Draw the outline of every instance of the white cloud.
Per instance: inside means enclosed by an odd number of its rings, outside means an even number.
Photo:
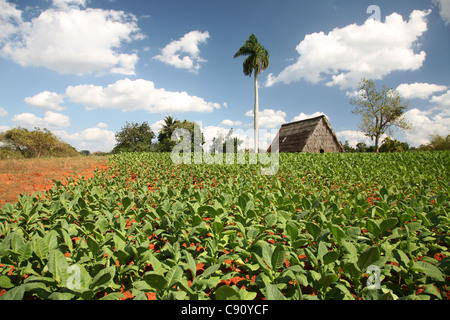
[[[4,109],[1,107],[0,108],[0,117],[3,117],[8,115],[8,112]]]
[[[326,81],[328,86],[338,85],[342,89],[350,88],[357,84],[363,77],[377,79],[381,79],[393,71],[402,70],[417,70],[423,65],[426,55],[424,51],[415,54],[417,42],[427,29],[427,23],[426,19],[429,12],[415,10],[411,13],[409,21],[404,21],[401,15],[394,13],[387,17],[385,23],[370,18],[362,25],[353,24],[342,28],[336,28],[327,34],[322,32],[306,35],[303,41],[296,47],[299,57],[295,63],[288,66],[277,76],[271,74],[267,77],[266,86],[271,86],[277,83],[289,83],[304,80],[314,83]]]
[[[0,0],[0,30],[1,28],[0,37],[0,45],[2,44],[2,40],[6,39],[13,34],[17,32],[17,26],[22,22],[21,11],[17,9],[15,4],[7,2],[4,0]]]
[[[437,92],[441,92],[447,89],[447,87],[442,85],[431,84],[425,83],[416,83],[410,84],[402,84],[398,86],[396,90],[405,98],[413,99],[416,98],[423,99],[427,99],[433,94]]]
[[[131,80],[127,78],[118,81],[105,87],[90,85],[69,86],[66,90],[66,95],[72,102],[84,105],[87,110],[102,108],[118,109],[124,111],[131,111],[144,110],[150,113],[167,113],[198,112],[210,112],[221,107],[220,104],[208,102],[201,98],[196,96],[191,96],[184,92],[173,92],[155,88],[154,83],[143,79]]]
[[[196,74],[200,68],[200,62],[204,62],[206,61],[199,56],[200,50],[198,46],[202,43],[205,43],[210,36],[208,31],[202,32],[195,30],[197,31],[192,31],[186,34],[178,40],[172,41],[161,50],[161,54],[154,57],[156,59],[180,69],[186,69]]]
[[[93,128],[89,128],[82,131],[70,134],[63,130],[57,130],[52,132],[64,141],[75,147],[78,151],[84,150],[88,150],[92,152],[98,151],[107,152],[111,151],[115,145],[115,133],[109,130],[102,129],[102,128],[95,127]]]
[[[0,55],[6,57],[23,66],[33,66],[44,67],[65,74],[86,74],[110,72],[131,75],[135,74],[135,66],[138,61],[138,56],[134,53],[128,54],[120,52],[123,43],[144,38],[137,25],[137,18],[133,15],[118,11],[87,8],[83,10],[73,4],[84,6],[86,1],[82,0],[70,1],[66,0],[54,1],[54,7],[42,12],[39,16],[28,22],[21,21],[21,11],[11,9],[11,6],[7,7],[8,11],[0,14],[0,22],[1,28],[6,23],[8,38],[2,47],[0,41]],[[4,0],[0,0],[0,11],[5,5]],[[16,22],[11,24],[11,19]]]
[[[53,5],[58,8],[63,10],[67,10],[82,7],[86,7],[86,0],[53,0]]]
[[[32,130],[36,127],[49,129],[66,127],[70,126],[70,121],[68,117],[59,113],[56,113],[51,111],[47,111],[44,117],[40,118],[33,114],[29,113],[23,113],[18,115],[14,115],[14,116],[11,120],[15,127],[21,127]]]
[[[106,123],[100,122],[95,126],[98,128],[104,129],[108,127],[108,125]]]
[[[203,146],[203,150],[209,151],[212,144],[213,138],[217,137],[221,134],[225,137],[228,133],[230,129],[228,129],[218,126],[207,126],[201,128],[205,139],[205,143]],[[253,129],[233,129],[232,137],[236,137],[243,142],[238,148],[238,150],[247,149],[253,149],[254,145],[254,133]],[[259,129],[259,147],[261,150],[265,150],[269,147],[276,135],[278,131],[277,129]]]
[[[433,0],[433,3],[436,5],[440,8],[440,14],[446,25],[450,25],[450,0]]]
[[[0,134],[1,132],[5,132],[9,130],[11,129],[7,126],[0,126]]]
[[[64,109],[61,105],[64,101],[64,96],[53,92],[45,91],[32,97],[28,97],[23,100],[31,106],[37,107],[45,110],[54,111],[60,111]]]
[[[157,137],[159,132],[162,128],[164,126],[165,122],[164,120],[160,120],[150,125],[150,127],[152,131],[155,135]]]
[[[227,119],[226,119],[222,121],[221,124],[228,127],[237,126],[241,126],[242,124],[242,122],[240,121],[234,121]]]
[[[405,119],[411,123],[414,129],[412,131],[404,133],[405,140],[412,146],[416,146],[417,147],[422,144],[428,144],[430,135],[435,134],[439,134],[443,136],[447,136],[450,132],[450,117],[442,114],[438,114],[432,115],[432,111],[422,111],[416,108],[410,110],[405,113]]]
[[[268,128],[270,129],[275,128],[279,128],[282,124],[286,123],[285,116],[286,118],[286,114],[285,112],[280,110],[276,111],[272,109],[263,109],[265,110],[260,110],[259,115],[259,127],[262,128]],[[254,112],[253,110],[249,110],[249,111],[245,113],[245,116],[250,117],[254,117]]]
[[[436,104],[440,107],[441,107],[448,111],[450,107],[450,90],[444,94],[440,96],[433,96],[430,101],[432,103]]]
[[[307,114],[301,113],[297,116],[293,118],[292,122],[294,122],[309,119],[321,116],[321,115],[325,115],[328,118],[323,112],[316,112],[314,113],[309,115]]]
[[[359,131],[346,130],[344,131],[336,132],[336,136],[339,138],[337,139],[343,143],[347,142],[348,141],[350,147],[351,147],[355,148],[358,143],[361,142],[366,144],[367,145],[372,145],[374,144],[363,132]]]

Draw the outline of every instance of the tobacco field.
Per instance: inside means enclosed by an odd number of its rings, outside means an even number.
[[[45,300],[73,299],[200,300],[307,300],[390,300],[403,299],[450,300],[450,197],[450,152],[411,152],[386,154],[280,154],[280,166],[277,175],[260,175],[260,164],[211,165],[205,164],[174,164],[169,154],[135,153],[110,156],[107,169],[96,169],[92,178],[56,181],[50,190],[19,196],[17,203],[6,203],[0,211],[0,300],[40,299]]]

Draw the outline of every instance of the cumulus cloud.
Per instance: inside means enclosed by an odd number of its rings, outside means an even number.
[[[450,0],[433,0],[433,3],[438,6],[440,10],[440,14],[442,18],[446,25],[450,25]]]
[[[442,85],[431,84],[425,83],[416,83],[410,84],[402,84],[398,86],[396,90],[405,98],[414,99],[414,98],[423,99],[423,100],[428,99],[432,95],[437,92],[441,92],[447,89],[447,87]]]
[[[226,119],[222,121],[221,124],[228,127],[237,126],[241,126],[242,124],[242,122],[240,121],[234,121],[227,119]]]
[[[107,130],[97,127],[89,128],[82,131],[70,134],[63,130],[56,130],[52,132],[64,141],[70,144],[80,151],[83,150],[88,150],[92,152],[98,151],[107,152],[111,151],[115,145],[115,133],[109,130]]]
[[[431,110],[423,111],[416,108],[410,110],[405,113],[405,119],[411,123],[414,129],[411,131],[404,133],[405,140],[412,146],[418,146],[422,144],[428,144],[429,142],[430,135],[437,134],[444,136],[450,135],[450,117],[439,113],[434,115]]]
[[[404,21],[401,15],[394,13],[387,17],[385,22],[369,19],[362,25],[353,24],[342,28],[336,28],[327,34],[320,32],[306,35],[303,41],[295,48],[300,56],[295,63],[288,66],[278,75],[269,74],[266,81],[265,86],[272,86],[277,83],[289,83],[302,80],[314,83],[325,81],[328,86],[338,86],[342,89],[350,88],[356,85],[363,77],[377,79],[381,79],[393,71],[418,70],[423,64],[427,54],[423,51],[415,52],[418,41],[427,29],[427,17],[430,11],[420,11],[416,10],[411,13],[408,21]]]
[[[367,145],[373,145],[373,141],[372,141],[362,132],[360,131],[346,130],[344,131],[336,132],[336,136],[339,138],[337,139],[343,143],[347,142],[348,141],[350,147],[351,147],[355,148],[357,144],[361,142],[366,144]]]
[[[0,37],[0,55],[10,59],[23,66],[31,66],[44,67],[63,74],[67,74],[118,73],[129,75],[134,75],[138,57],[135,53],[122,53],[120,49],[124,43],[144,38],[137,25],[137,18],[133,15],[120,11],[96,9],[91,8],[81,9],[87,2],[83,0],[58,0],[53,2],[54,6],[44,11],[38,16],[29,21],[22,21],[22,12],[3,0],[0,0],[0,25],[2,30],[3,46]]]
[[[272,109],[263,109],[265,110],[260,110],[259,115],[259,127],[262,128],[266,128],[270,129],[275,128],[279,128],[282,124],[286,123],[286,114],[285,112],[280,110],[276,111]],[[249,110],[249,111],[245,113],[245,116],[250,117],[254,117],[254,112],[253,110]]]
[[[64,109],[61,105],[64,101],[63,95],[58,94],[54,92],[44,91],[32,97],[28,97],[23,100],[28,104],[28,105],[46,110],[53,111],[60,111]]]
[[[445,93],[445,94],[438,96],[433,96],[430,101],[430,102],[435,104],[442,108],[448,112],[448,111],[450,107],[450,90]]]
[[[53,112],[48,110],[43,118],[42,118],[30,113],[23,113],[18,115],[14,115],[14,116],[11,120],[15,127],[20,127],[24,128],[32,130],[36,127],[49,129],[66,127],[70,126],[70,122],[69,117],[62,114]]]
[[[156,59],[180,69],[186,69],[196,74],[200,68],[200,62],[204,62],[206,61],[199,56],[200,50],[198,44],[205,43],[210,36],[208,31],[203,32],[197,31],[192,31],[186,34],[178,40],[172,41],[161,50],[161,54],[154,57]]]
[[[1,107],[0,108],[0,117],[3,117],[8,115],[8,112],[4,109]]]
[[[10,36],[17,32],[18,25],[22,23],[21,11],[17,9],[15,4],[10,3],[5,0],[0,0],[0,30],[1,28],[0,37],[0,47],[3,39],[4,40]]]
[[[301,113],[297,116],[293,118],[292,122],[294,122],[309,119],[317,117],[324,115],[328,118],[323,112],[316,112],[312,114],[307,114]]]
[[[69,86],[66,90],[66,96],[73,102],[79,104],[84,105],[87,110],[102,108],[118,109],[124,111],[131,111],[144,110],[150,113],[171,113],[194,112],[210,112],[221,107],[220,104],[208,102],[201,98],[196,96],[191,96],[185,92],[174,92],[156,88],[153,82],[141,79],[133,80],[126,78],[118,81],[105,87],[100,86],[88,85]]]

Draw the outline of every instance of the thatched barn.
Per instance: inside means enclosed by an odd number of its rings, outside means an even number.
[[[282,125],[276,137],[268,149],[268,152],[274,151],[298,153],[296,152],[317,153],[331,153],[344,152],[344,149],[337,137],[325,115],[322,116],[286,124]]]

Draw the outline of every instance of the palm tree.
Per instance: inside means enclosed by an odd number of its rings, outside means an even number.
[[[269,65],[269,53],[258,41],[255,35],[253,33],[242,47],[238,50],[234,56],[234,58],[241,56],[248,56],[245,60],[243,64],[243,71],[245,75],[251,77],[253,72],[254,74],[255,104],[254,105],[254,127],[255,131],[254,133],[255,137],[254,148],[256,153],[258,153],[258,147],[259,149],[258,140],[258,131],[259,123],[258,125],[259,108],[258,85],[257,78],[261,72],[265,70]]]
[[[160,144],[161,151],[168,152],[172,149],[174,144],[171,140],[172,133],[176,130],[176,126],[179,121],[174,119],[172,116],[166,116],[164,119],[164,123],[158,135],[158,140]]]

